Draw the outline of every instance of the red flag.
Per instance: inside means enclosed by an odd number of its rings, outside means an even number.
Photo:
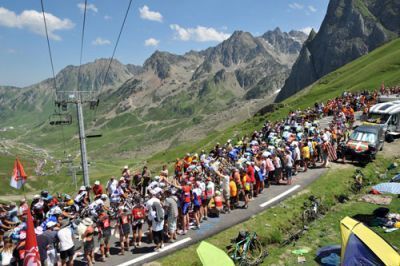
[[[16,188],[16,189],[20,189],[26,181],[27,177],[27,176],[21,163],[18,159],[17,157],[14,164],[14,166],[13,175],[12,175],[10,183],[10,186]]]
[[[38,248],[36,236],[34,228],[34,225],[30,209],[28,209],[27,216],[27,221],[26,240],[25,249],[24,266],[41,266],[40,256]]]

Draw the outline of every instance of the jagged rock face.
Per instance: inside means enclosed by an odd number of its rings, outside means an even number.
[[[175,64],[181,60],[182,60],[182,57],[166,52],[155,51],[157,52],[153,53],[151,57],[146,60],[143,66],[144,70],[151,70],[161,79],[165,79],[170,76],[171,65]]]
[[[274,31],[269,31],[262,35],[262,38],[266,40],[270,44],[278,50],[279,52],[289,54],[298,54],[300,51],[304,42],[307,38],[306,34],[300,31],[290,31],[289,33],[283,32],[277,27]]]
[[[91,63],[85,64],[81,66],[79,77],[79,90],[100,90],[112,86],[120,85],[135,74],[136,74],[140,71],[141,67],[130,65],[125,65],[116,60],[112,61],[109,71],[105,80],[104,79],[109,63],[109,59],[98,59]],[[79,67],[75,66],[67,66],[56,75],[57,89],[63,91],[74,90],[78,85],[78,77]],[[51,86],[52,80],[49,80]]]
[[[398,13],[400,6],[400,0],[392,0],[376,1],[368,0],[364,1],[358,0],[331,0],[328,7],[327,13],[319,31],[313,38],[308,38],[304,45],[296,62],[293,67],[290,75],[286,81],[284,86],[275,100],[280,101],[289,97],[300,90],[313,83],[314,81],[361,56],[366,54],[386,42],[392,39],[398,35],[400,26],[399,22]]]

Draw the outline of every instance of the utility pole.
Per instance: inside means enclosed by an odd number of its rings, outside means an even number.
[[[77,116],[79,132],[80,147],[81,159],[81,165],[83,172],[83,182],[85,186],[90,186],[90,180],[89,175],[87,155],[86,142],[86,137],[84,125],[84,118],[82,105],[85,103],[90,103],[91,108],[93,107],[97,107],[98,103],[98,100],[94,91],[56,91],[56,97],[55,104],[60,107],[66,107],[67,104],[75,104],[77,111]]]
[[[81,152],[81,162],[83,173],[83,177],[84,185],[86,186],[90,186],[89,175],[87,159],[86,140],[86,138],[84,126],[84,119],[83,114],[82,105],[81,101],[77,101],[76,105],[77,109],[77,115],[79,131],[80,148]]]

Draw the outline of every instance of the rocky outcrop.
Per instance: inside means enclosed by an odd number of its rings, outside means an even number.
[[[313,32],[304,45],[299,56],[294,65],[291,72],[282,89],[276,99],[277,102],[284,100],[312,83],[323,76],[329,73],[359,57],[366,54],[386,42],[398,36],[400,30],[399,17],[400,0],[385,0],[381,1],[359,0],[331,0],[328,7],[327,13],[319,31],[315,36]]]

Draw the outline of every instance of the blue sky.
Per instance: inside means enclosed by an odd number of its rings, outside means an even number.
[[[236,30],[248,31],[254,35],[259,35],[278,26],[284,31],[306,29],[313,27],[318,29],[326,13],[328,0],[306,0],[302,1],[276,0],[158,0],[149,1],[133,0],[128,19],[116,53],[116,58],[122,62],[141,65],[156,49],[181,54],[191,50],[200,50],[217,44],[228,37]],[[52,76],[41,14],[40,0],[1,0],[0,8],[0,85],[27,86]],[[82,25],[82,9],[83,0],[44,0],[50,32],[53,56],[56,72],[68,65],[79,65],[80,38]],[[87,22],[83,56],[83,62],[89,62],[101,57],[110,57],[129,0],[88,0]]]

